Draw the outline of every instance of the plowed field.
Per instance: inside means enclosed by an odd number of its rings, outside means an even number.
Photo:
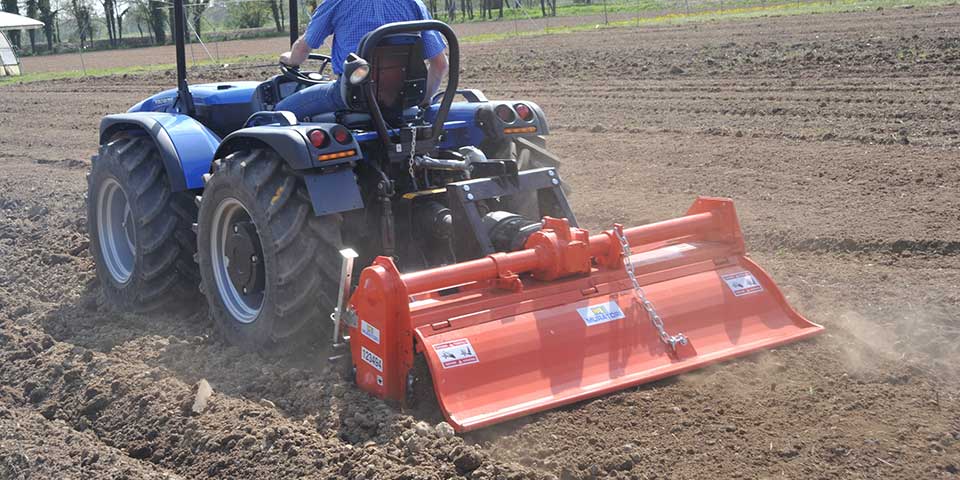
[[[956,478],[960,469],[960,117],[960,6],[932,9],[904,9],[534,37],[464,47],[463,84],[482,89],[492,98],[523,98],[539,102],[551,120],[550,148],[561,155],[574,209],[587,228],[638,224],[680,215],[698,194],[734,197],[752,256],[776,278],[794,307],[828,331],[815,339],[453,438],[445,433],[429,406],[412,413],[400,412],[360,392],[319,354],[264,358],[219,342],[200,306],[193,315],[140,316],[118,313],[102,304],[85,238],[84,177],[97,146],[97,121],[174,82],[164,74],[0,86],[0,478],[561,478]],[[207,79],[264,78],[271,71],[243,69],[197,72]],[[215,391],[202,414],[192,412],[196,384],[205,378]]]

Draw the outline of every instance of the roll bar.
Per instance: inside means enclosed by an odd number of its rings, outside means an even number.
[[[185,54],[185,13],[183,0],[173,0],[174,12],[174,36],[176,59],[178,102],[183,112],[193,117],[196,111],[192,96],[188,87]],[[290,43],[293,44],[299,36],[298,26],[298,0],[289,0],[289,10]]]
[[[449,64],[447,86],[440,106],[434,120],[431,138],[436,139],[442,133],[444,125],[456,93],[459,79],[459,45],[457,37],[451,27],[445,23],[435,20],[412,21],[392,23],[380,27],[366,35],[358,47],[360,57],[369,61],[375,49],[385,36],[404,33],[412,33],[433,30],[438,32],[445,37],[449,53]],[[365,90],[368,105],[379,135],[384,143],[389,147],[391,143],[383,116],[379,106],[375,100],[372,83],[366,83]]]
[[[288,16],[289,18],[290,41],[291,45],[296,41],[299,36],[298,26],[299,28],[298,11],[298,4],[297,0],[289,0]]]
[[[423,20],[388,24],[378,28],[366,36],[358,48],[361,58],[368,59],[374,49],[386,35],[419,32],[431,30],[437,31],[445,37],[449,53],[449,65],[447,86],[440,106],[435,118],[431,138],[438,138],[441,133],[456,93],[459,79],[459,43],[453,30],[445,23],[435,20]],[[188,85],[185,54],[185,14],[183,0],[173,0],[174,8],[174,24],[178,99],[178,103],[186,115],[195,116],[196,110]],[[368,101],[379,135],[385,144],[391,144],[382,113],[376,101]],[[289,15],[290,43],[293,44],[299,36],[298,4],[297,0],[289,0]],[[368,83],[366,92],[368,99],[373,99],[372,86]]]
[[[185,46],[184,34],[185,30],[185,15],[183,5],[183,0],[174,0],[174,25],[177,72],[178,103],[180,107],[188,116],[195,116],[195,107],[192,96],[189,90],[186,75]]]

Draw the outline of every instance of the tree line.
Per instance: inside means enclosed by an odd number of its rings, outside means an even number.
[[[118,48],[122,46],[170,43],[173,39],[174,16],[172,0],[0,0],[0,7],[4,11],[33,18],[44,23],[43,29],[26,31],[26,42],[19,30],[10,31],[8,37],[16,49],[34,53],[68,48],[88,48],[96,41],[96,48]],[[285,31],[287,0],[184,0],[188,28],[186,33],[187,39],[199,37],[210,27],[233,29],[248,29],[269,28],[281,32]],[[503,18],[505,8],[535,8],[538,1],[542,16],[556,15],[556,0],[424,0],[434,17],[444,19],[449,22]],[[316,0],[301,0],[303,9],[311,13],[320,2]],[[212,6],[222,7],[213,22],[204,16]],[[300,15],[304,22],[309,18],[305,15]]]
[[[477,4],[479,16],[475,17],[474,0],[459,0],[459,10],[458,6],[458,0],[443,0],[443,11],[438,11],[440,0],[425,0],[434,18],[445,18],[449,22],[458,21],[458,9],[459,11],[459,21],[473,20],[477,18],[482,19],[494,19],[493,12],[497,12],[497,20],[504,17],[504,7],[511,8],[527,8],[534,7],[536,0],[478,0]],[[538,0],[542,16],[556,16],[556,0]],[[584,3],[590,3],[591,0],[584,0]]]

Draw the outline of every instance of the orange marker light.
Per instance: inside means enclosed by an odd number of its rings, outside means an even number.
[[[504,134],[509,134],[530,133],[534,133],[537,131],[537,127],[533,126],[526,127],[522,127],[504,128]]]
[[[325,161],[343,158],[350,157],[356,155],[356,151],[352,149],[350,150],[320,155],[318,157],[318,161]]]

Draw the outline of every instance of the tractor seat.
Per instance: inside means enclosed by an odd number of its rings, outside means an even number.
[[[425,98],[427,71],[423,54],[423,42],[419,33],[386,35],[377,46],[365,47],[369,34],[362,39],[359,48],[361,53],[366,52],[371,70],[370,76],[377,103],[388,126],[395,128],[414,120],[419,112],[417,107]],[[336,123],[355,130],[376,130],[363,86],[346,84],[341,93],[348,108],[344,111],[317,113],[307,120],[318,123]],[[300,90],[302,86],[291,84],[283,76],[277,76],[263,83],[256,91],[252,100],[254,111],[273,110],[280,100]],[[251,117],[251,121],[273,121],[264,116],[255,118]]]
[[[371,69],[370,77],[376,102],[387,124],[393,127],[397,127],[416,116],[417,106],[425,100],[427,72],[423,50],[423,41],[419,33],[407,33],[387,35],[375,46],[365,45],[370,36],[369,32],[361,41],[358,49],[361,55],[365,55]],[[374,127],[370,112],[369,100],[362,85],[352,85],[346,82],[342,94],[349,111],[315,116],[314,121],[321,117],[328,119],[341,118],[344,125],[352,129],[351,124]]]
[[[338,112],[321,113],[310,117],[310,122],[323,123],[335,123],[340,124],[352,130],[374,130],[373,117],[368,113],[352,111],[342,111]],[[416,107],[411,107],[403,111],[402,121],[410,121],[414,120],[419,112]]]
[[[340,124],[350,129],[373,129],[373,123],[372,116],[368,113],[345,111],[339,112],[331,112],[318,114],[310,117],[310,122],[323,123],[335,123]]]

